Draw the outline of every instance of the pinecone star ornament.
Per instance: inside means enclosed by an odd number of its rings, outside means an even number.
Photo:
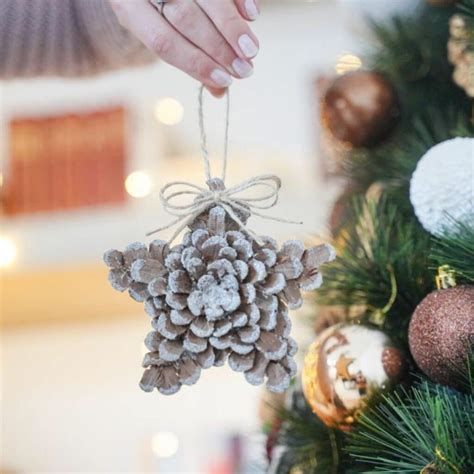
[[[145,391],[156,389],[165,396],[176,393],[182,386],[196,384],[202,369],[223,365],[226,359],[233,370],[244,373],[246,380],[253,385],[260,385],[266,380],[267,388],[274,392],[283,392],[297,371],[293,357],[298,347],[290,335],[291,324],[287,310],[299,308],[302,304],[301,290],[309,291],[317,288],[323,283],[319,267],[335,258],[334,248],[326,244],[306,249],[301,242],[294,240],[285,242],[279,250],[275,241],[268,237],[261,237],[262,245],[241,231],[221,206],[216,205],[195,220],[184,237],[182,244],[171,247],[163,240],[154,240],[148,247],[141,243],[131,243],[124,251],[110,250],[104,254],[104,261],[110,269],[109,280],[113,288],[122,292],[127,290],[132,298],[144,304],[146,313],[150,316],[153,329],[146,337],[145,344],[149,351],[144,357],[143,365],[146,369],[139,385]],[[240,217],[245,221],[247,217],[241,213]]]

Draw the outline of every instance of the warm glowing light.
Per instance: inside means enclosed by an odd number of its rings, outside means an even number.
[[[174,455],[178,450],[179,443],[177,437],[174,433],[168,432],[158,432],[152,439],[152,448],[153,452],[157,457],[164,458],[170,457]]]
[[[345,54],[340,56],[337,63],[335,67],[337,74],[341,75],[351,71],[357,70],[362,67],[362,62],[360,58],[355,55],[351,54]]]
[[[182,121],[184,114],[184,109],[182,105],[179,101],[175,99],[170,97],[159,99],[155,107],[155,116],[158,121],[164,124],[169,126],[176,125]]]
[[[150,175],[143,171],[136,171],[127,176],[125,182],[125,186],[127,193],[133,197],[138,198],[142,198],[150,194],[152,187],[152,181]]]
[[[3,185],[4,180],[3,175],[3,173],[0,172],[0,187],[4,186]]]
[[[8,238],[4,237],[0,237],[0,268],[4,268],[12,264],[16,258],[17,252],[16,247],[12,240]]]

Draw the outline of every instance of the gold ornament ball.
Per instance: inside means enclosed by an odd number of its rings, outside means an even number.
[[[355,71],[339,77],[333,82],[326,92],[321,105],[322,119],[323,123],[335,138],[354,147],[368,147],[373,146],[382,141],[390,134],[395,127],[400,117],[400,108],[397,94],[391,83],[381,74],[371,71]]]
[[[306,354],[302,378],[305,398],[315,413],[327,426],[349,431],[360,411],[373,394],[393,386],[405,373],[405,360],[401,353],[391,342],[387,335],[377,329],[361,325],[344,323],[329,328],[321,333],[311,346]]]

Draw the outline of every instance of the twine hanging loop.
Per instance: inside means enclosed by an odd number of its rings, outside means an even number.
[[[178,226],[169,241],[170,243],[201,214],[214,205],[219,205],[225,210],[230,218],[239,225],[240,229],[250,235],[258,243],[262,244],[258,236],[248,228],[235,211],[240,211],[266,219],[291,224],[303,224],[298,222],[263,214],[258,211],[268,209],[276,205],[281,184],[280,178],[272,174],[264,174],[252,177],[230,188],[225,188],[225,179],[227,164],[228,134],[229,122],[229,100],[227,91],[227,100],[224,151],[222,173],[222,178],[212,178],[204,126],[203,103],[203,87],[201,87],[199,97],[199,122],[201,134],[201,146],[205,169],[207,188],[185,181],[176,181],[166,184],[160,191],[160,200],[165,211],[177,218],[164,226],[147,233],[147,236],[173,227]],[[258,190],[260,193],[250,195],[246,194],[248,190]],[[186,197],[191,199],[183,202]]]

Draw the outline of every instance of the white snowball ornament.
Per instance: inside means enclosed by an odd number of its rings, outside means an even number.
[[[419,161],[411,179],[410,188],[410,199],[417,217],[424,228],[433,235],[441,235],[445,230],[449,231],[452,224],[453,219],[460,222],[467,222],[474,217],[474,138],[455,138],[437,144],[427,151]]]

